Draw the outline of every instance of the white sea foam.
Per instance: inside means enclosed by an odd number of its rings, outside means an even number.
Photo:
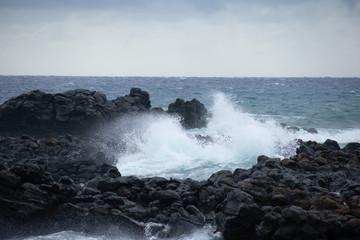
[[[90,235],[79,232],[71,231],[61,231],[63,232],[59,232],[47,235],[42,236],[30,237],[23,240],[111,240],[116,240],[113,238],[106,238],[102,236],[90,236]],[[125,238],[121,238],[117,240],[131,240],[126,238]]]
[[[135,240],[134,238],[130,238],[121,236],[90,235],[81,232],[69,231],[64,231],[46,235],[42,236],[30,237],[22,240]],[[166,238],[169,240],[218,240],[222,239],[219,233],[214,234],[214,228],[206,226],[201,229],[189,234],[185,234],[175,238]],[[162,239],[155,236],[146,236],[145,239],[152,240]]]
[[[318,134],[312,134],[305,131],[291,132],[283,128],[276,122],[270,119],[263,121],[256,120],[254,116],[243,112],[239,107],[235,105],[223,94],[219,93],[214,96],[214,103],[211,109],[211,116],[207,128],[188,131],[184,130],[178,123],[178,119],[165,115],[144,115],[131,120],[131,127],[127,127],[124,136],[128,144],[128,152],[119,156],[118,167],[121,173],[125,175],[152,176],[157,176],[181,178],[207,179],[213,173],[223,169],[248,168],[255,164],[258,155],[266,155],[270,157],[287,157],[295,154],[296,146],[296,139],[311,140],[322,142],[329,138],[344,143],[352,141],[359,141],[360,130],[332,130],[320,129]],[[212,137],[213,141],[203,144],[195,138],[195,134]]]
[[[319,143],[326,141],[326,139],[331,139],[335,140],[342,146],[343,146],[350,142],[360,142],[360,129],[340,129],[342,130],[336,129],[318,129],[318,134],[314,134],[304,133],[299,137],[303,140],[308,140],[315,141]]]

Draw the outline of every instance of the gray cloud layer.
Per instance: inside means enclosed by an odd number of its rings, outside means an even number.
[[[97,1],[91,0],[69,1],[30,0],[8,1],[0,0],[0,74],[86,75],[123,75],[182,76],[360,76],[360,1],[344,0],[287,1],[283,0],[227,1],[204,0],[198,1],[167,1],[163,0],[147,1],[143,0],[123,1]]]

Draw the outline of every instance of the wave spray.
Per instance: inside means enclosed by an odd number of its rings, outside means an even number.
[[[214,172],[225,169],[232,170],[239,168],[249,168],[256,163],[257,156],[264,155],[271,157],[288,157],[295,154],[297,143],[296,139],[324,141],[334,135],[346,138],[349,134],[341,132],[330,133],[322,130],[317,134],[311,134],[303,130],[296,132],[291,132],[285,129],[276,121],[269,119],[265,121],[259,120],[253,115],[243,112],[239,107],[234,105],[223,93],[219,93],[214,96],[214,104],[210,110],[211,114],[207,127],[202,129],[188,130],[183,129],[176,117],[162,114],[145,114],[132,119],[131,124],[122,134],[127,143],[127,150],[119,156],[117,167],[123,175],[135,175],[143,177],[160,176],[168,178],[191,178],[199,180],[207,179]]]

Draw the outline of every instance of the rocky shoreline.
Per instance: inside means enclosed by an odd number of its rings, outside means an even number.
[[[360,143],[349,143],[342,149],[333,139],[321,143],[300,141],[296,155],[285,160],[259,156],[256,164],[251,169],[239,169],[214,173],[208,180],[198,181],[190,179],[140,178],[133,176],[124,176],[113,166],[116,160],[111,152],[122,147],[108,135],[89,134],[88,127],[93,130],[126,114],[137,114],[141,112],[151,112],[157,114],[177,114],[184,128],[203,127],[206,123],[206,108],[196,100],[189,101],[175,100],[167,112],[157,108],[151,109],[149,94],[141,89],[132,89],[129,95],[108,101],[103,94],[86,90],[76,90],[54,95],[35,91],[11,99],[0,106],[0,226],[0,238],[22,237],[71,230],[97,234],[129,236],[138,239],[146,239],[152,236],[160,238],[174,237],[193,231],[209,224],[221,232],[225,239],[359,239],[360,233]]]

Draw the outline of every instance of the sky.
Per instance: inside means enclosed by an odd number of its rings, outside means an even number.
[[[0,0],[0,75],[51,75],[74,76],[180,76],[221,77],[360,77],[360,0],[182,0],[9,0]]]

